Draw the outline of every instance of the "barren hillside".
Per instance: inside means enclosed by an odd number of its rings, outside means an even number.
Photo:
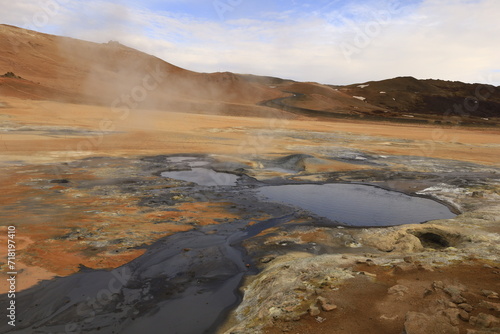
[[[402,77],[375,82],[345,86],[334,86],[315,83],[302,83],[277,78],[229,73],[197,73],[177,67],[158,58],[125,46],[115,41],[101,44],[45,34],[0,24],[0,73],[11,72],[20,77],[0,77],[0,95],[38,100],[51,100],[74,103],[103,105],[115,108],[136,108],[242,116],[272,116],[328,118],[347,118],[375,120],[391,120],[420,123],[497,125],[500,114],[500,90],[495,86],[435,80],[420,80],[410,77]]]

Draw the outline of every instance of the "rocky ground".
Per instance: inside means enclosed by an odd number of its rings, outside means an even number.
[[[10,99],[2,109],[2,137],[5,149],[0,156],[2,185],[1,202],[2,229],[11,224],[16,224],[19,255],[19,292],[46,286],[54,289],[60,282],[52,277],[78,277],[94,270],[107,270],[139,263],[155,243],[183,232],[226,235],[227,226],[236,226],[246,231],[262,223],[266,230],[241,242],[249,257],[234,270],[248,274],[243,286],[244,296],[241,304],[217,332],[252,333],[349,333],[364,332],[400,334],[405,328],[407,333],[427,333],[418,322],[435,322],[451,332],[494,331],[496,324],[495,296],[482,291],[498,292],[499,186],[498,130],[345,121],[281,120],[141,111],[132,112],[123,123],[107,108]],[[251,193],[255,188],[267,185],[329,182],[360,183],[437,199],[461,215],[453,219],[429,222],[425,224],[382,228],[340,228],[304,211],[260,201]],[[182,164],[166,161],[173,156],[189,156],[208,162],[211,169],[240,176],[241,180],[236,188],[201,188],[187,182],[161,177],[162,172],[190,168]],[[108,116],[118,127],[113,131],[102,131],[99,121]],[[185,271],[179,279],[190,285],[195,280]],[[44,309],[27,309],[27,316],[43,315]],[[181,249],[179,254],[186,259],[199,253]],[[446,288],[458,289],[463,300],[446,292]],[[278,226],[265,225],[287,216]],[[141,304],[144,310],[154,311],[154,305]],[[91,145],[82,150],[77,149],[81,143]],[[204,271],[206,263],[195,262]],[[69,313],[57,321],[64,323]]]
[[[19,280],[21,288],[31,286],[36,280],[69,275],[85,268],[108,269],[119,267],[142,255],[154,241],[179,232],[199,229],[204,226],[221,225],[220,231],[238,221],[249,227],[272,217],[293,214],[284,224],[266,229],[242,243],[252,261],[243,287],[244,299],[218,333],[351,333],[367,331],[371,333],[443,333],[498,333],[499,248],[500,230],[498,223],[500,181],[495,167],[441,159],[410,157],[412,164],[396,172],[393,166],[402,164],[401,157],[370,155],[360,151],[341,151],[337,156],[290,155],[276,158],[266,157],[252,160],[225,156],[193,155],[191,159],[208,164],[211,169],[241,176],[237,187],[197,187],[191,183],[162,177],[160,172],[190,169],[180,156],[159,156],[136,158],[89,158],[66,164],[6,167],[10,175],[2,213],[6,222],[17,223],[21,209],[25,215],[20,229],[22,237],[22,273]],[[252,189],[271,184],[330,182],[346,181],[381,186],[388,189],[429,196],[448,204],[459,215],[455,218],[421,224],[368,229],[337,226],[306,212],[290,210],[281,205],[265,205],[252,195]],[[361,168],[323,172],[322,167],[338,163],[354,163]]]
[[[499,193],[498,182],[470,181],[461,177],[462,185],[451,185],[451,179],[416,192],[427,194],[451,203],[464,212],[453,219],[429,222],[425,224],[375,229],[359,229],[304,226],[300,224],[293,226],[283,226],[246,242],[247,249],[260,259],[261,273],[248,279],[244,288],[245,298],[233,315],[232,323],[239,323],[225,333],[359,333],[363,332],[378,333],[500,333],[498,294],[500,279],[498,211]],[[383,180],[399,188],[420,187],[418,179],[407,178],[403,180]]]

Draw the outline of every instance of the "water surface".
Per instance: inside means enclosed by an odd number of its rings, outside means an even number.
[[[402,193],[386,190],[372,186],[349,184],[330,184],[320,185],[302,184],[300,185],[292,185],[270,186],[260,188],[257,192],[268,200],[294,206],[311,212],[317,215],[346,225],[357,226],[387,226],[426,222],[430,220],[451,218],[455,216],[447,206],[430,199],[411,196]]]
[[[186,181],[195,183],[202,186],[236,186],[239,176],[227,173],[215,172],[214,170],[205,168],[192,168],[191,170],[179,171],[173,171],[165,172],[161,173],[162,176],[178,180]]]

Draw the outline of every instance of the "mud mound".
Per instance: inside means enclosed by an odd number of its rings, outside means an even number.
[[[313,156],[305,154],[294,154],[285,157],[274,160],[271,164],[273,167],[277,167],[290,170],[300,171],[305,170],[306,162],[307,159],[316,159]]]

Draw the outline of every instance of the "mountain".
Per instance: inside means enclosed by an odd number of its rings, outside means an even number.
[[[392,79],[347,86],[343,89],[349,94],[365,97],[367,102],[382,109],[398,113],[410,113],[416,116],[440,115],[452,117],[491,118],[500,117],[500,90],[496,86],[481,84],[468,84],[460,82],[437,80],[418,80],[412,77],[400,77]]]
[[[471,84],[438,80],[420,80],[410,77],[403,77],[343,86],[326,85],[309,82],[305,83],[271,77],[228,73],[199,73],[180,68],[155,57],[112,41],[102,44],[46,34],[6,25],[0,25],[0,73],[12,73],[0,77],[0,94],[27,99],[53,100],[74,103],[103,105],[119,108],[138,108],[244,116],[267,116],[370,119],[428,123],[493,125],[499,123],[500,111],[500,89],[491,85]]]
[[[16,77],[0,77],[0,94],[30,99],[45,99],[76,103],[121,106],[131,106],[135,108],[174,109],[196,112],[223,112],[227,109],[233,109],[229,113],[246,113],[251,114],[268,113],[274,110],[256,105],[262,100],[285,96],[285,94],[264,84],[230,73],[198,73],[179,68],[160,59],[112,41],[102,44],[45,34],[5,25],[0,25],[0,73],[12,72]]]

